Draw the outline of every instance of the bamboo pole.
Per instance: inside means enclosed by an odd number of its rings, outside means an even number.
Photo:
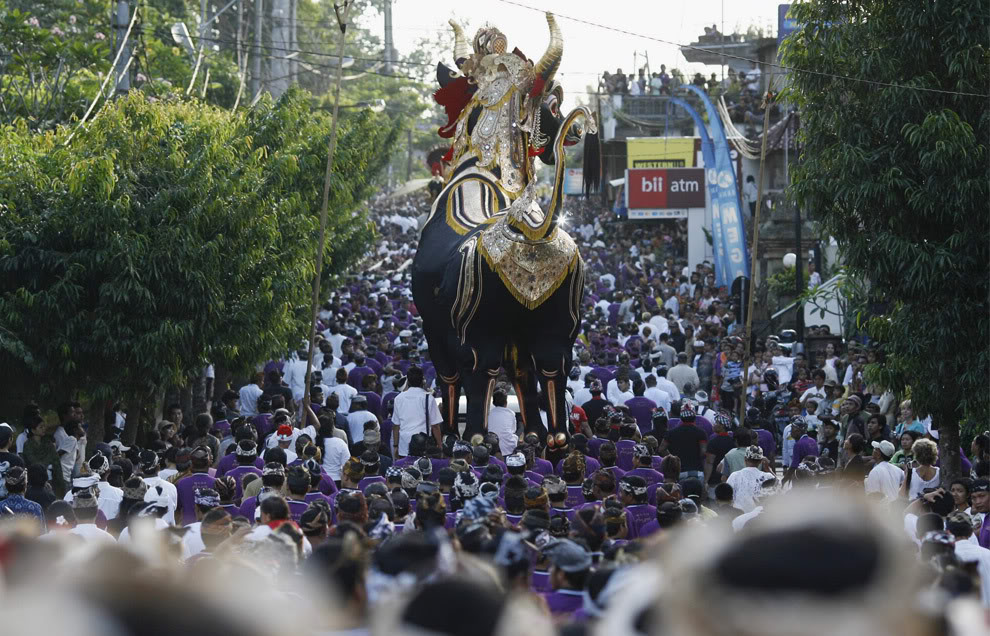
[[[751,270],[744,336],[745,355],[743,359],[742,392],[739,402],[739,411],[738,415],[740,425],[744,425],[747,405],[746,399],[749,371],[752,355],[752,323],[753,303],[755,294],[754,283],[757,274],[759,224],[763,198],[766,157],[770,110],[773,102],[772,75],[768,79],[768,88],[763,100],[764,116],[758,187],[758,193],[756,209],[753,221],[753,230],[751,254]]]

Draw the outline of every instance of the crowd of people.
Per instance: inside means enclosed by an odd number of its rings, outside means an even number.
[[[604,71],[600,77],[598,91],[611,97],[616,107],[622,107],[622,97],[660,96],[678,95],[678,88],[689,83],[707,92],[713,100],[724,97],[730,118],[735,124],[746,124],[748,133],[755,133],[756,128],[762,127],[763,111],[762,105],[764,90],[760,65],[753,62],[748,70],[738,71],[730,66],[725,76],[721,78],[713,71],[707,78],[698,71],[692,77],[688,77],[679,69],[675,68],[668,71],[665,64],[661,64],[659,72],[651,71],[647,65],[639,68],[635,74],[626,74],[620,67],[614,72]],[[780,115],[779,105],[771,106],[771,120],[776,122]]]
[[[813,357],[774,337],[758,338],[748,366],[736,301],[716,285],[710,263],[687,267],[683,238],[674,225],[621,224],[589,200],[568,199],[568,225],[588,266],[584,313],[567,384],[570,430],[522,429],[511,387],[504,377],[497,383],[487,434],[462,439],[456,422],[443,422],[434,394],[436,377],[410,291],[410,265],[428,200],[417,194],[370,202],[380,237],[363,266],[334,291],[320,312],[310,387],[306,385],[307,345],[269,362],[244,384],[218,388],[210,412],[186,414],[174,404],[138,444],[121,441],[124,412],[104,442],[89,444],[82,404],[68,401],[51,414],[29,404],[14,424],[0,424],[0,565],[5,623],[46,633],[188,633],[427,634],[578,633],[629,634],[807,634],[846,628],[858,633],[966,634],[976,605],[990,606],[990,435],[979,435],[962,455],[965,473],[944,489],[938,453],[938,422],[864,376],[865,364],[882,361],[882,349],[850,341]],[[786,596],[792,607],[766,608]]]

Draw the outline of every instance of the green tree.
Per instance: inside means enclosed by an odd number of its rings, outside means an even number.
[[[882,384],[898,391],[909,387],[915,410],[930,414],[939,428],[943,480],[959,476],[960,419],[985,423],[990,415],[990,305],[990,228],[987,142],[990,137],[987,78],[990,61],[986,35],[990,29],[990,9],[983,3],[907,2],[812,0],[791,6],[791,14],[803,27],[784,42],[784,64],[795,68],[787,97],[796,103],[802,113],[802,155],[792,177],[794,195],[838,242],[849,274],[868,282],[871,295],[887,307],[867,323],[868,332],[881,343],[887,361],[872,371]]]
[[[25,381],[49,399],[63,395],[66,388],[83,391],[99,405],[106,399],[125,399],[129,405],[127,440],[133,440],[141,406],[167,384],[182,384],[190,372],[210,360],[231,369],[245,369],[284,350],[307,333],[319,210],[330,125],[330,115],[310,112],[310,95],[292,88],[276,105],[263,98],[254,109],[234,113],[192,101],[154,100],[138,92],[110,104],[67,145],[68,129],[33,134],[24,122],[0,130],[0,354],[7,379]],[[373,228],[358,205],[371,194],[401,122],[363,111],[343,116],[335,155],[324,279],[328,287],[363,256],[373,240]],[[103,419],[92,413],[90,420],[99,432]]]

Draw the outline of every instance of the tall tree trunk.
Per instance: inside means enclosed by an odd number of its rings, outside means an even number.
[[[183,413],[182,427],[184,428],[194,419],[193,402],[193,392],[191,386],[192,381],[187,379],[187,384],[180,389],[180,399],[179,403]]]
[[[95,399],[91,401],[88,415],[88,426],[86,435],[87,443],[87,456],[95,451],[95,445],[104,442],[105,428],[106,400],[100,399]]]
[[[127,415],[124,430],[121,439],[125,445],[130,446],[136,442],[139,432],[145,428],[144,421],[144,416],[147,405],[147,398],[143,396],[138,392],[134,392],[125,402]]]
[[[208,411],[207,379],[205,369],[200,369],[198,374],[192,378],[190,383],[192,390],[192,413],[186,412],[186,418],[195,417],[196,414],[202,413]]]
[[[960,453],[961,446],[958,413],[953,410],[937,414],[932,414],[933,418],[938,417],[940,421],[939,432],[939,442],[940,474],[942,487],[948,490],[951,481],[960,477],[968,477],[968,475],[962,475],[962,469]]]

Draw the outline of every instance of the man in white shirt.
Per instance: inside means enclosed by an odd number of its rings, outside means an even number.
[[[72,504],[73,511],[76,517],[76,526],[68,532],[81,538],[88,542],[116,543],[114,537],[95,525],[98,512],[97,498],[91,489],[84,489],[75,494]]]
[[[357,389],[347,384],[348,371],[342,367],[337,369],[336,376],[336,385],[331,388],[330,391],[338,396],[338,403],[337,412],[346,415],[349,413],[352,400],[358,393]]]
[[[659,339],[660,334],[669,332],[669,324],[666,318],[659,313],[654,313],[648,322],[654,327],[654,332],[656,333],[656,337]]]
[[[763,483],[769,480],[775,481],[775,475],[764,471],[760,467],[765,459],[760,446],[752,445],[746,451],[744,459],[745,467],[730,474],[726,481],[733,489],[733,506],[748,513],[756,509],[763,490]]]
[[[367,410],[367,401],[366,396],[358,394],[353,397],[351,403],[353,411],[347,415],[351,439],[352,447],[364,443],[364,427],[367,422],[379,423],[376,415]]]
[[[889,501],[894,501],[898,499],[901,486],[905,478],[904,470],[889,461],[896,451],[894,446],[890,441],[884,440],[879,442],[872,442],[873,449],[873,457],[875,465],[868,475],[865,484],[865,494],[879,492]]]
[[[644,397],[653,401],[657,406],[662,408],[669,413],[672,406],[672,400],[670,394],[657,386],[658,378],[652,374],[644,375],[646,387],[646,391],[644,393]]]
[[[246,417],[254,417],[258,415],[257,402],[261,395],[264,378],[264,372],[256,372],[252,378],[252,382],[249,383],[240,388],[239,393],[240,414]]]
[[[689,385],[697,389],[700,383],[700,380],[697,373],[692,367],[687,364],[687,354],[682,352],[678,354],[677,358],[678,364],[669,371],[667,377],[672,381],[681,395],[685,392],[685,387]]]
[[[134,468],[139,470],[143,479],[148,486],[149,491],[157,487],[161,487],[163,495],[168,502],[167,511],[163,518],[166,523],[174,525],[174,515],[178,499],[176,486],[158,476],[159,459],[156,453],[150,450],[145,450],[140,453],[138,465]]]
[[[590,366],[591,362],[591,353],[586,349],[581,351],[578,357],[579,361],[578,367],[580,371],[579,379],[583,382],[587,373],[591,371],[592,367]]]
[[[57,452],[60,458],[65,483],[70,483],[84,457],[85,443],[84,441],[81,448],[77,440],[85,438],[80,426],[83,420],[82,406],[75,402],[60,404],[57,413],[60,422],[53,434]]]
[[[488,431],[497,434],[499,441],[499,450],[502,457],[506,457],[514,452],[518,444],[518,427],[515,413],[507,407],[507,393],[501,389],[496,389],[493,393],[492,401],[493,405],[488,415]]]
[[[306,370],[308,362],[308,347],[303,346],[298,349],[296,357],[286,362],[283,371],[283,379],[293,393],[293,398],[296,402],[296,412],[300,411],[301,401],[305,393]]]
[[[583,388],[584,384],[581,380],[580,368],[576,365],[572,367],[567,379],[567,387],[571,392],[573,394]]]
[[[982,547],[972,541],[973,525],[972,517],[968,513],[961,511],[954,511],[947,516],[946,523],[946,529],[955,539],[955,553],[958,560],[964,563],[977,563],[977,571],[980,577],[981,601],[984,607],[990,607],[990,550]]]
[[[807,409],[807,404],[809,400],[814,400],[818,405],[827,400],[828,395],[827,390],[824,386],[825,378],[825,372],[821,369],[815,369],[812,374],[814,385],[805,390],[799,400],[801,407]]]
[[[673,401],[679,401],[681,398],[681,394],[676,385],[667,378],[668,368],[666,365],[658,365],[656,370],[657,382],[657,387],[668,394]]]
[[[622,376],[621,377],[610,380],[607,386],[606,395],[608,401],[615,405],[623,405],[627,400],[632,399],[634,395],[630,388],[630,382],[628,377]]]
[[[395,398],[393,409],[393,445],[396,457],[404,457],[408,455],[410,438],[417,433],[433,434],[438,444],[442,446],[441,431],[442,416],[433,396],[423,389],[424,376],[421,368],[415,365],[410,367],[407,373],[407,382],[408,388]]]
[[[778,374],[779,384],[783,386],[789,383],[793,374],[794,358],[781,355],[783,350],[777,347],[771,360],[771,364],[776,369]]]
[[[325,339],[331,344],[334,356],[340,358],[342,351],[342,344],[346,337],[341,333],[338,325],[332,322],[329,327],[329,336]]]

